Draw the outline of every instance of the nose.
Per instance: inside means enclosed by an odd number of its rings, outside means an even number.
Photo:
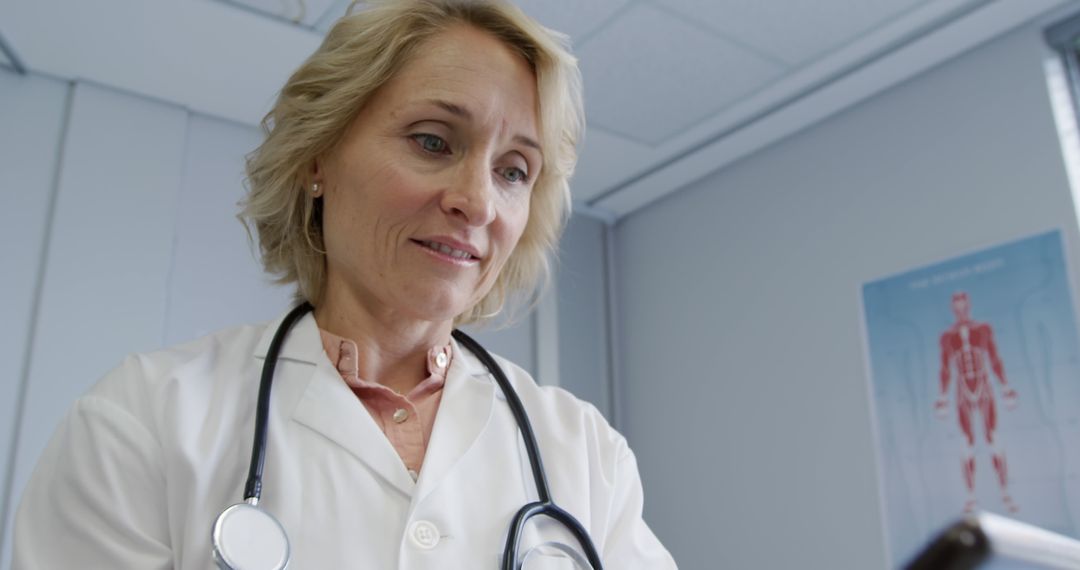
[[[486,163],[480,164],[479,160],[461,164],[451,186],[447,189],[442,198],[442,207],[447,214],[471,226],[478,227],[486,226],[494,221],[496,214],[495,202],[496,198],[491,172]]]

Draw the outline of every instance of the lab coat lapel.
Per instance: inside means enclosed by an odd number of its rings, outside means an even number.
[[[342,379],[325,354],[318,328],[313,316],[309,313],[298,321],[282,345],[279,360],[295,360],[309,363],[314,366],[314,372],[295,405],[292,417],[295,421],[317,432],[361,461],[378,476],[407,496],[412,495],[414,484],[399,457],[368,411]],[[273,335],[280,323],[280,319],[268,327],[256,350],[256,358],[264,358]]]
[[[378,427],[368,411],[341,378],[339,373],[330,364],[328,359],[324,358],[325,362],[317,364],[317,369],[293,416],[296,421],[319,433],[364,463],[378,476],[407,496],[412,495],[414,484],[403,463],[385,435]]]
[[[453,359],[443,389],[443,393],[425,456],[413,505],[421,501],[440,484],[444,481],[461,458],[470,450],[489,422],[492,413],[495,394],[494,381],[482,363],[457,342],[453,340]]]

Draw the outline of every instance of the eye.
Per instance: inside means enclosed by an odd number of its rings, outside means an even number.
[[[522,169],[515,167],[507,167],[499,170],[499,172],[508,182],[516,184],[529,182],[528,176]]]
[[[411,134],[411,138],[417,142],[425,152],[436,154],[446,154],[449,150],[448,145],[444,139],[436,135],[425,133]]]

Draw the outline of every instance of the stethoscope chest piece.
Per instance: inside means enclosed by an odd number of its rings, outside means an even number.
[[[271,514],[247,502],[232,505],[220,514],[213,525],[212,534],[213,556],[218,568],[222,570],[282,570],[287,567],[290,555],[290,547],[284,528]]]
[[[556,542],[547,542],[531,548],[525,553],[518,565],[519,570],[539,570],[543,568],[551,568],[553,564],[559,563],[558,567],[576,570],[590,570],[592,567],[586,557],[568,545]]]

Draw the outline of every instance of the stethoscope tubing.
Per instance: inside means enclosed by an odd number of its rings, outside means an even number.
[[[503,393],[518,425],[529,459],[538,497],[540,503],[551,503],[551,495],[537,440],[521,400],[501,368],[490,354],[479,343],[463,332],[455,329],[452,333],[453,337],[472,352],[485,366],[491,372]]]
[[[303,302],[287,314],[273,336],[267,352],[262,370],[257,401],[253,446],[248,478],[245,485],[244,500],[253,505],[257,504],[261,496],[263,467],[265,462],[270,397],[274,373],[281,347],[287,334],[297,320],[314,308],[309,302]]]
[[[517,562],[520,550],[520,538],[525,524],[535,516],[544,515],[554,519],[571,531],[583,549],[591,567],[596,570],[603,570],[599,555],[586,530],[572,515],[553,502],[547,502],[537,501],[524,506],[514,515],[504,548],[502,570],[518,570]]]
[[[525,446],[539,500],[525,505],[515,515],[507,534],[502,566],[504,570],[518,569],[519,541],[525,524],[534,516],[545,515],[562,524],[571,531],[583,549],[590,564],[596,570],[603,568],[599,555],[587,531],[571,514],[555,504],[552,499],[537,440],[524,406],[505,373],[489,352],[467,334],[455,329],[452,333],[453,338],[475,355],[492,374],[503,393],[514,417]],[[261,376],[257,403],[252,453],[248,478],[245,485],[244,500],[255,507],[261,498],[263,466],[265,461],[270,397],[274,373],[281,347],[288,332],[298,320],[314,307],[305,301],[290,311],[283,320],[273,336],[265,358]]]
[[[545,515],[558,521],[568,528],[575,536],[583,548],[592,567],[597,570],[602,570],[602,565],[597,552],[587,532],[575,518],[553,502],[538,444],[528,416],[520,399],[504,372],[488,351],[468,335],[459,330],[454,330],[452,336],[475,355],[492,374],[499,385],[515,418],[528,455],[539,500],[524,506],[516,513],[507,537],[503,558],[503,570],[514,570],[518,559],[520,535],[527,521],[537,515]]]

